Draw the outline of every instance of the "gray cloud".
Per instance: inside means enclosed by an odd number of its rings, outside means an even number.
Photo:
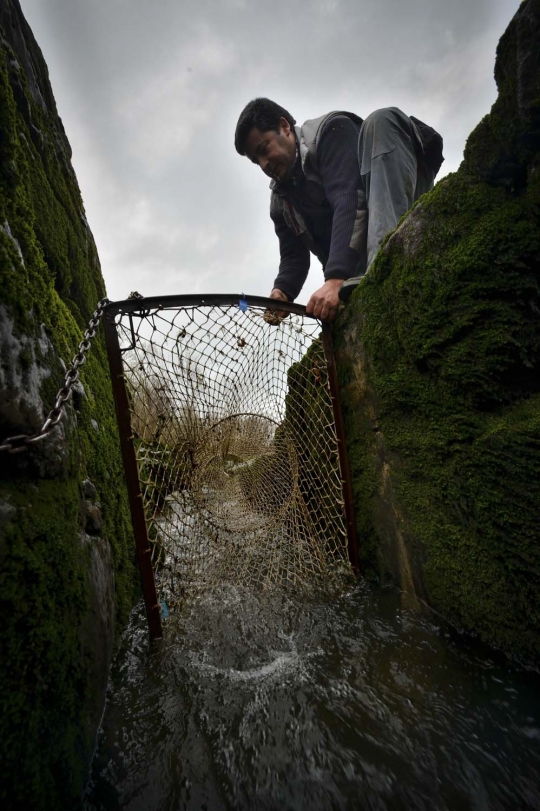
[[[489,109],[497,94],[492,76],[497,41],[519,5],[519,0],[337,0],[310,0],[302,4],[274,0],[273,4],[243,0],[22,0],[22,7],[45,55],[60,113],[73,149],[73,160],[100,255],[110,297],[123,298],[134,288],[143,293],[234,291],[268,294],[277,268],[278,250],[268,215],[268,181],[259,171],[233,151],[233,132],[240,109],[255,95],[268,95],[287,107],[300,121],[333,109],[350,109],[364,116],[380,106],[397,105],[436,126],[446,139],[444,173],[458,168],[467,134]],[[316,260],[300,300],[304,302],[323,279]]]

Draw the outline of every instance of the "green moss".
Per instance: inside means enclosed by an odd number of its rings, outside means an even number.
[[[79,791],[83,777],[82,751],[88,742],[81,740],[80,709],[84,701],[84,674],[80,671],[78,630],[86,602],[83,560],[78,543],[74,543],[73,528],[77,524],[78,488],[74,480],[41,482],[39,488],[22,478],[10,491],[10,503],[18,509],[16,522],[10,523],[5,541],[3,566],[0,578],[1,610],[8,627],[3,623],[1,640],[2,668],[2,766],[10,776],[9,786],[3,781],[2,798],[12,808],[26,800],[32,807],[48,807],[44,801],[41,806],[38,797],[62,797],[64,802]]]
[[[374,412],[373,393],[367,389],[365,379],[354,372],[358,367],[359,358],[355,346],[352,358],[339,341],[343,334],[336,330],[335,344],[341,394],[342,412],[346,428],[347,446],[356,516],[360,572],[371,579],[376,579],[380,576],[378,561],[381,546],[379,534],[374,523],[374,509],[380,485],[380,462],[376,435],[372,419]]]
[[[540,185],[532,178],[524,189],[511,189],[506,184],[480,182],[471,169],[474,152],[472,145],[467,164],[442,182],[420,202],[399,237],[389,240],[353,299],[335,333],[359,518],[363,560],[371,572],[379,567],[380,530],[374,517],[381,489],[381,459],[388,464],[413,567],[428,602],[447,617],[494,644],[536,658],[540,650],[540,522],[540,250]]]
[[[60,472],[41,474],[31,455],[0,458],[0,496],[17,511],[2,527],[0,579],[1,586],[0,755],[3,808],[67,808],[80,797],[92,744],[88,737],[87,708],[91,703],[94,675],[89,672],[78,630],[87,607],[87,556],[77,539],[83,523],[79,508],[82,480],[88,478],[96,485],[103,516],[103,535],[111,545],[114,560],[117,621],[122,627],[139,587],[104,342],[99,334],[80,374],[86,393],[79,406],[76,428],[68,430],[69,457]],[[62,127],[54,109],[44,110],[33,98],[11,50],[0,48],[0,279],[3,303],[17,333],[30,339],[18,361],[24,369],[32,366],[32,352],[41,355],[38,340],[43,325],[57,355],[68,364],[82,337],[81,330],[105,292],[94,243],[83,218],[84,212]],[[59,360],[47,357],[53,375],[44,380],[40,393],[46,408],[51,407],[64,375]],[[1,437],[29,429],[27,425],[12,425],[4,419],[0,421]],[[41,63],[41,81],[47,82],[45,64]]]
[[[337,448],[334,444],[334,419],[330,399],[320,396],[328,385],[328,375],[321,338],[313,342],[301,360],[290,368],[288,375],[288,392],[286,396],[286,409],[285,420],[276,434],[278,439],[280,430],[285,430],[286,442],[294,442],[299,490],[306,506],[309,519],[318,529],[322,537],[326,537],[330,548],[334,548],[336,527],[340,526],[341,508],[334,500],[325,498],[335,481],[334,471],[338,468]]]

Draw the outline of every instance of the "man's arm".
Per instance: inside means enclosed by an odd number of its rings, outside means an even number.
[[[332,232],[329,256],[325,268],[325,280],[336,278],[346,279],[356,274],[357,265],[364,249],[367,232],[367,212],[358,163],[358,148],[359,126],[346,116],[338,116],[330,120],[321,135],[317,150],[320,174],[326,197],[333,211]]]
[[[314,293],[307,305],[307,311],[324,320],[331,320],[335,317],[339,304],[338,292],[343,280],[356,275],[358,263],[364,254],[367,228],[367,212],[362,191],[357,152],[359,126],[346,116],[337,116],[330,121],[321,135],[317,151],[319,170],[327,199],[333,210],[332,232],[329,257],[325,267],[325,284]]]
[[[271,217],[279,240],[280,254],[280,262],[278,275],[275,280],[273,294],[276,289],[282,291],[289,301],[294,301],[300,292],[307,277],[310,265],[310,253],[308,248],[301,237],[296,235],[286,224],[281,214],[271,211]]]

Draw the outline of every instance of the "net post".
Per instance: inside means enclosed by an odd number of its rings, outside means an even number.
[[[332,333],[330,324],[322,321],[322,340],[327,366],[329,385],[337,437],[339,458],[342,480],[342,489],[345,507],[348,543],[348,555],[351,566],[356,576],[360,575],[356,522],[353,498],[351,478],[346,443],[344,422],[342,413],[338,379],[333,348]]]
[[[104,315],[104,330],[110,373],[118,423],[121,447],[135,541],[149,628],[150,638],[154,640],[162,637],[161,611],[158,601],[151,559],[151,551],[148,536],[131,427],[129,403],[123,375],[123,365],[115,322],[115,312],[109,308]]]

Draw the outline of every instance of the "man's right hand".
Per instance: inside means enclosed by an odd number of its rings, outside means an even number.
[[[278,324],[289,314],[288,311],[277,310],[271,309],[267,309],[264,314],[264,320],[268,323],[274,325]],[[278,288],[274,288],[271,292],[269,297],[273,299],[289,302],[286,294]]]

